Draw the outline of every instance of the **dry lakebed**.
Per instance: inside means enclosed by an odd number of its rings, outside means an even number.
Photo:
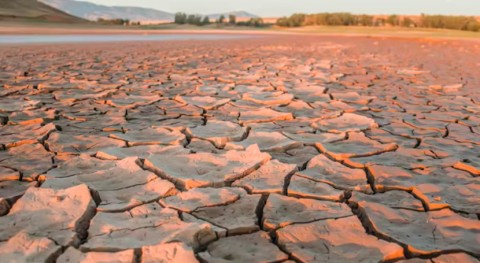
[[[350,36],[257,35],[253,37],[204,38],[158,41],[139,38],[137,42],[0,44],[0,262],[8,262],[409,262],[413,263],[480,262],[480,41],[411,39]]]

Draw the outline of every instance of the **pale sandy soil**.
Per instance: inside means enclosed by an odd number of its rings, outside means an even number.
[[[239,40],[72,45],[0,46],[0,223],[0,261],[106,262],[113,258],[123,262],[479,262],[480,252],[480,59],[480,45],[465,41],[394,39],[390,38],[311,36],[271,36]]]

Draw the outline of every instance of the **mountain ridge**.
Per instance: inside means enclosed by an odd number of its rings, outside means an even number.
[[[128,6],[109,6],[97,4],[85,1],[75,0],[39,0],[42,2],[53,7],[75,16],[90,20],[96,21],[100,18],[107,19],[128,19],[131,21],[158,21],[173,22],[175,14],[151,8]],[[257,18],[258,16],[245,11],[233,11],[231,12],[209,14],[205,15],[212,19],[218,19],[222,14],[227,18],[231,13],[239,18]]]
[[[79,23],[83,22],[87,22],[86,20],[73,16],[63,11],[50,6],[44,3],[34,0],[0,0],[0,19],[6,20],[11,19],[23,19],[54,22]]]
[[[100,18],[107,19],[115,19],[117,18],[128,19],[132,21],[173,21],[174,15],[170,13],[150,8],[127,6],[109,6],[101,5],[84,1],[62,0],[40,0],[44,3],[73,15],[94,21]]]

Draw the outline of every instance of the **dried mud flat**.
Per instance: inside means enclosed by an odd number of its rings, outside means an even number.
[[[244,262],[479,262],[480,245],[480,45],[476,42],[411,40],[356,37],[271,37],[244,40],[41,46],[0,47],[0,262],[13,262]]]

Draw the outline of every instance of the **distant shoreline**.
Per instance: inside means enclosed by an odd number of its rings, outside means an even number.
[[[317,35],[340,36],[375,37],[403,38],[434,39],[454,39],[475,40],[480,41],[480,33],[476,32],[469,32],[453,30],[435,29],[419,29],[364,27],[358,27],[350,26],[346,27],[336,26],[316,26],[296,28],[281,28],[275,27],[258,29],[229,27],[222,28],[187,26],[160,26],[155,28],[141,27],[105,26],[86,24],[66,24],[44,23],[28,23],[4,21],[0,21],[0,36],[5,35],[113,35],[125,35],[132,34],[136,35],[165,34],[228,34],[269,35],[275,36],[290,35]]]

